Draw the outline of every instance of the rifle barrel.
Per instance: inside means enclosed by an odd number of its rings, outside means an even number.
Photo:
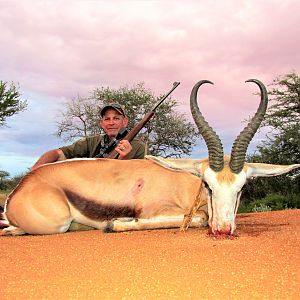
[[[172,89],[160,100],[152,110],[153,111],[155,111],[158,106],[172,93],[175,88],[177,88],[177,86],[181,83],[179,82],[174,82],[173,85]]]

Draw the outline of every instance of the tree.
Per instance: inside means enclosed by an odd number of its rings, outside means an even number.
[[[0,190],[4,190],[6,186],[5,183],[5,178],[10,176],[9,172],[2,170],[0,170]]]
[[[262,126],[267,126],[270,130],[265,140],[258,145],[257,151],[254,155],[250,156],[248,160],[256,162],[260,162],[278,164],[292,164],[299,163],[300,159],[300,79],[298,75],[293,72],[277,78],[272,83],[273,88],[269,91],[270,99],[270,106],[263,121]],[[297,195],[298,200],[297,204],[300,208],[300,172],[297,170],[286,176],[280,176],[272,178],[259,178],[248,184],[243,199],[254,199],[262,198],[271,193],[280,193],[284,195]]]
[[[0,126],[2,126],[6,125],[6,118],[25,110],[27,106],[27,102],[26,100],[22,100],[20,99],[21,95],[16,86],[12,83],[8,86],[7,82],[0,80]]]
[[[270,101],[271,105],[266,114],[263,124],[263,126],[268,126],[272,129],[271,134],[268,135],[266,140],[262,144],[258,146],[258,150],[263,159],[272,160],[273,163],[288,164],[296,163],[300,161],[300,79],[298,75],[294,73],[290,73],[286,75],[279,77],[274,80],[272,85],[275,86],[269,93],[272,97]]]
[[[24,173],[11,177],[10,176],[9,172],[1,170],[0,171],[0,191],[5,191],[3,192],[8,193],[12,191],[18,184],[21,180],[26,174]],[[1,200],[4,200],[2,196],[1,198],[1,192],[0,194],[0,207],[1,205]]]
[[[290,164],[300,162],[300,79],[296,73],[290,73],[289,74],[276,78],[273,82],[272,86],[276,86],[269,92],[271,105],[269,108],[263,121],[262,126],[268,126],[271,130],[266,139],[257,147],[259,155],[264,162],[269,162],[281,164]]]
[[[57,122],[58,128],[56,133],[59,137],[63,137],[67,142],[77,138],[83,137],[102,132],[98,125],[99,119],[99,109],[105,105],[112,102],[120,103],[125,109],[130,120],[128,129],[131,129],[148,112],[152,109],[161,97],[155,97],[152,92],[144,87],[144,83],[140,83],[130,88],[126,86],[119,89],[114,89],[101,87],[95,89],[90,97],[86,98],[79,97],[67,103],[66,111],[61,112],[61,119]],[[180,157],[184,154],[189,155],[196,142],[197,131],[194,125],[186,119],[185,115],[180,113],[175,110],[178,105],[176,101],[169,97],[158,108],[155,115],[140,133],[138,138],[148,144],[149,150],[152,155],[167,157]]]
[[[300,107],[300,78],[297,74],[293,72],[276,78],[271,85],[275,87],[269,92],[270,97],[271,95],[270,101],[271,105],[268,110],[266,114],[265,118],[263,122],[263,126],[271,126],[279,131],[284,132],[291,127],[299,125]]]

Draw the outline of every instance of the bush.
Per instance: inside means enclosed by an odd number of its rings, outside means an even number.
[[[287,196],[285,196],[278,194],[270,194],[258,201],[255,201],[257,205],[263,205],[268,206],[272,208],[272,210],[282,210],[287,207]]]
[[[291,194],[287,195],[277,194],[269,194],[259,200],[257,199],[250,202],[241,202],[241,204],[238,211],[240,213],[251,212],[280,210],[296,208],[300,208],[300,195],[298,194]]]
[[[18,175],[17,175],[12,178],[2,180],[2,185],[0,187],[0,194],[7,194],[11,192],[18,184],[22,178],[26,175],[26,173],[22,173]]]
[[[256,204],[252,210],[252,212],[268,212],[272,210],[271,207],[268,206],[264,204],[260,204],[258,207]]]
[[[247,213],[251,212],[251,209],[249,208],[249,204],[245,203],[246,202],[241,201],[239,206],[238,209],[238,213]]]

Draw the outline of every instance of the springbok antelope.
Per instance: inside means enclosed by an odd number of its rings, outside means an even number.
[[[26,175],[6,200],[4,215],[9,226],[3,230],[3,235],[40,234],[50,234],[66,232],[73,223],[82,224],[102,230],[119,231],[180,227],[184,218],[197,198],[201,197],[202,204],[194,216],[190,225],[192,228],[209,225],[211,233],[231,235],[235,229],[235,220],[242,188],[248,178],[259,176],[273,176],[283,174],[300,167],[300,164],[282,166],[256,163],[245,163],[246,149],[264,117],[268,102],[266,88],[259,80],[252,79],[248,81],[258,84],[261,92],[261,100],[257,112],[235,141],[230,156],[224,156],[221,142],[218,136],[205,120],[200,111],[197,102],[197,91],[202,84],[212,82],[205,80],[199,81],[193,88],[190,99],[191,111],[196,124],[207,145],[209,155],[208,159],[166,159],[149,156],[144,160],[78,159],[68,160],[44,165]]]

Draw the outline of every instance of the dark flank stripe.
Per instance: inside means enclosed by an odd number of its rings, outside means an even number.
[[[110,220],[114,218],[123,217],[135,217],[134,209],[127,206],[107,205],[97,203],[73,192],[65,189],[65,193],[68,198],[69,202],[85,216],[93,220],[103,221]]]

